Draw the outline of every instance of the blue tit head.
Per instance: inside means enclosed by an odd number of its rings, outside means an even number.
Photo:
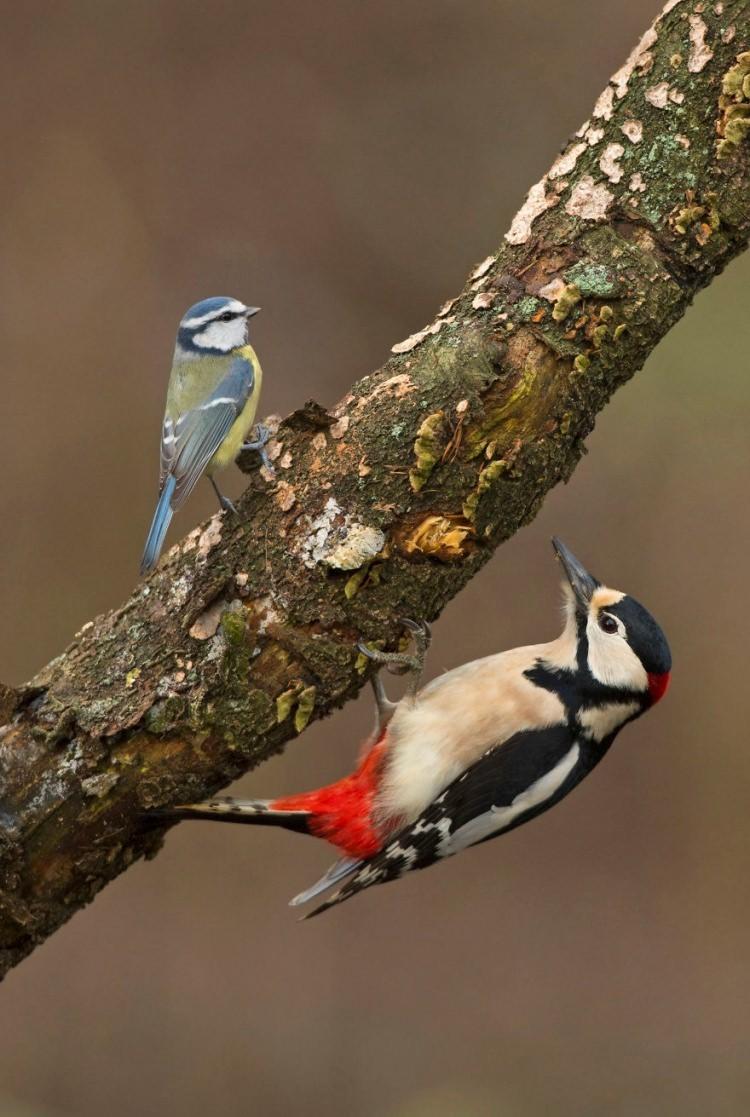
[[[257,307],[249,307],[240,301],[230,297],[216,296],[199,301],[188,309],[181,320],[177,337],[177,352],[187,356],[227,354],[247,343],[248,319],[259,311]]]

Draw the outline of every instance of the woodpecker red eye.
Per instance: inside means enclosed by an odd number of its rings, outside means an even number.
[[[598,622],[601,629],[608,634],[614,634],[618,632],[618,624],[615,618],[610,615],[605,613],[601,613]]]

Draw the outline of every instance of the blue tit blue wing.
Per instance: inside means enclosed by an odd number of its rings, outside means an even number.
[[[175,486],[171,501],[172,510],[177,509],[185,501],[213,456],[219,448],[246,404],[254,385],[254,375],[251,362],[239,357],[232,362],[227,373],[199,406],[184,413],[175,420],[165,419],[162,441],[161,458],[162,486],[168,477],[174,477]]]

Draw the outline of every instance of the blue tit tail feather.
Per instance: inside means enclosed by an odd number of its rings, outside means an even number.
[[[141,574],[145,574],[154,568],[159,558],[167,531],[173,515],[172,500],[176,483],[175,477],[171,475],[166,478],[154,515],[147,539],[140,568]]]

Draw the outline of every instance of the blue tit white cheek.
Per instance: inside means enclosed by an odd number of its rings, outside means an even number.
[[[247,335],[247,320],[243,315],[228,321],[214,320],[204,328],[193,335],[193,342],[196,347],[208,350],[218,350],[222,352],[228,352],[241,347],[246,343]]]

